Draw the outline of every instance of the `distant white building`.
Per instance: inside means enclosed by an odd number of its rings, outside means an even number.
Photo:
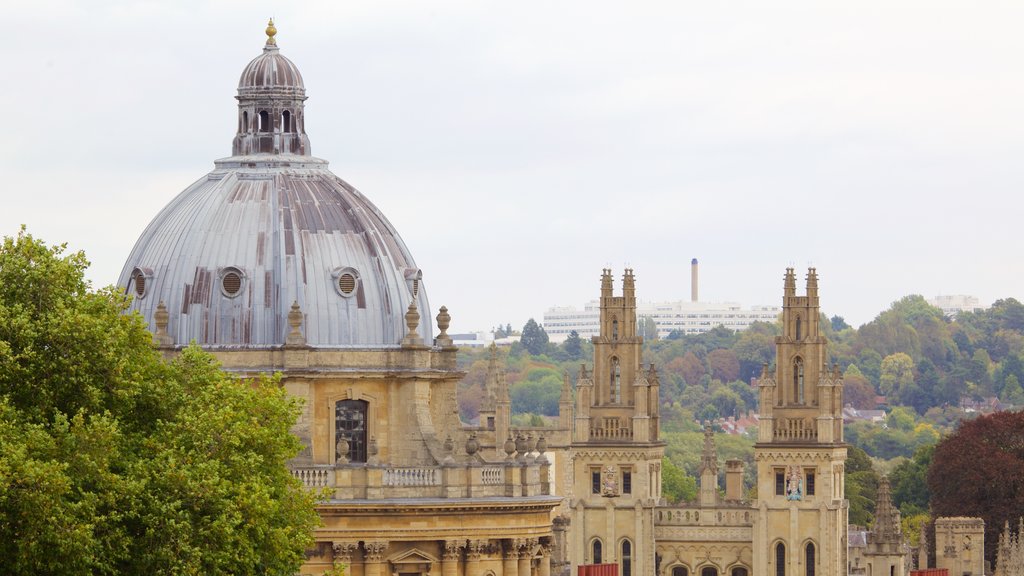
[[[685,334],[699,334],[709,331],[717,326],[723,326],[732,330],[745,330],[755,321],[775,323],[781,311],[780,306],[754,306],[746,308],[736,303],[713,303],[686,301],[679,301],[647,303],[638,302],[636,313],[638,319],[645,316],[653,318],[657,326],[659,338],[663,338],[676,329]],[[583,338],[599,335],[600,302],[593,300],[584,305],[582,310],[572,306],[552,307],[543,314],[543,326],[551,342],[560,343],[574,330]]]
[[[967,311],[979,311],[988,307],[982,305],[977,297],[969,295],[940,295],[926,301],[931,305],[941,309],[945,315],[951,318],[955,318],[960,312]]]

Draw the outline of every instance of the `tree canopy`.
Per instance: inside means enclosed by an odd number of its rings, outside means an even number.
[[[985,520],[985,559],[994,562],[999,533],[1006,521],[1013,523],[1024,514],[1024,412],[999,412],[969,421],[963,421],[955,432],[938,443],[933,453],[927,475],[928,490],[931,494],[930,504],[934,516],[979,516]]]
[[[83,276],[88,263],[82,253],[65,253],[65,246],[49,247],[22,231],[16,238],[5,238],[0,251],[0,553],[6,574],[291,574],[299,567],[317,521],[313,497],[289,473],[284,465],[301,447],[290,431],[299,409],[272,378],[242,381],[220,371],[212,357],[195,348],[186,349],[175,362],[166,363],[152,345],[152,337],[139,316],[125,314],[126,297],[113,289],[92,291]]]
[[[532,355],[539,355],[545,353],[549,338],[545,330],[531,317],[524,326],[522,332],[520,340],[521,345]]]

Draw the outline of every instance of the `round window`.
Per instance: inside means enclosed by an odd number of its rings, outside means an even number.
[[[359,285],[359,275],[358,271],[350,267],[344,267],[334,271],[331,275],[334,283],[334,287],[338,294],[344,297],[352,297],[356,292]]]
[[[225,273],[222,278],[222,291],[228,296],[237,296],[241,290],[242,278],[240,273],[234,270],[232,270]]]
[[[347,272],[340,275],[338,282],[340,292],[345,295],[350,295],[355,291],[356,285],[356,278],[351,272]]]

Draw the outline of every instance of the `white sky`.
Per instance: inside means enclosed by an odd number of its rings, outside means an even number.
[[[643,300],[688,299],[690,258],[701,259],[701,300],[765,304],[780,303],[784,267],[818,267],[824,311],[861,325],[904,294],[974,294],[987,303],[1002,297],[1024,298],[1021,232],[1024,174],[1023,2],[861,1],[857,2],[673,1],[652,2],[379,0],[227,1],[3,0],[4,41],[8,55],[0,97],[7,130],[0,142],[0,235],[14,235],[23,222],[36,237],[87,251],[95,285],[114,283],[136,238],[160,208],[229,153],[236,124],[235,90],[241,69],[262,50],[266,17],[275,16],[280,50],[300,67],[307,85],[307,128],[314,153],[379,206],[400,232],[421,267],[433,307],[448,305],[456,332],[509,322],[518,327],[553,304],[581,305],[598,294],[600,269],[633,266]]]

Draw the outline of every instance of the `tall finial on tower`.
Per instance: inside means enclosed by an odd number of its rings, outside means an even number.
[[[267,39],[266,45],[271,46],[276,46],[276,42],[275,37],[277,30],[274,24],[273,18],[270,18],[267,27],[265,31],[268,38]]]

